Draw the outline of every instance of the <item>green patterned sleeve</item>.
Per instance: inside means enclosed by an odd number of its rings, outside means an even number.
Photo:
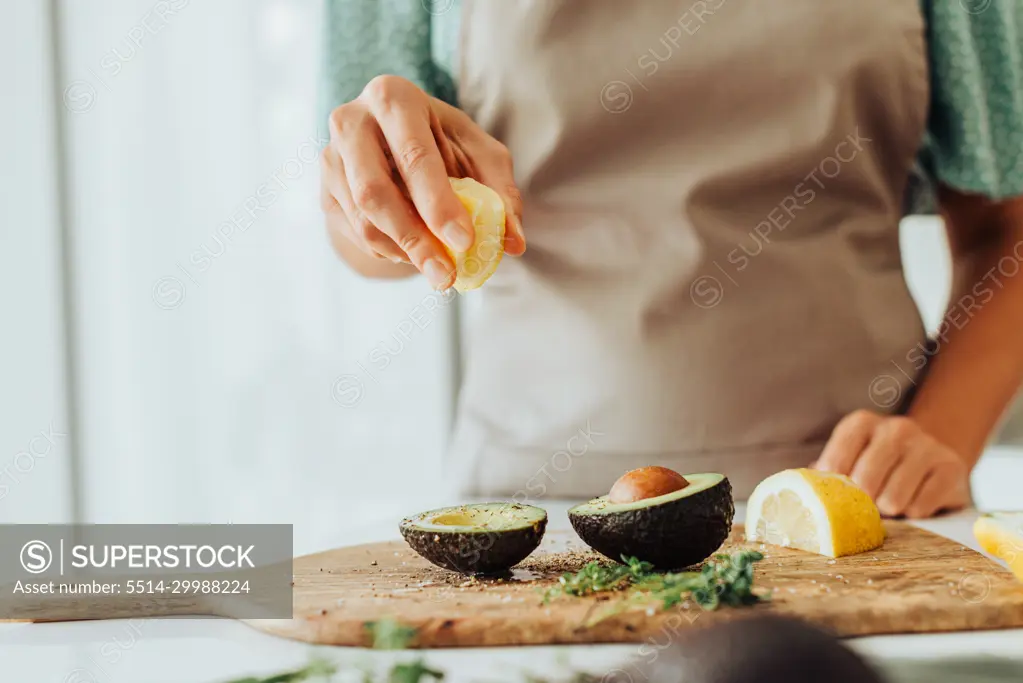
[[[398,75],[409,79],[432,95],[449,102],[455,100],[455,89],[450,69],[449,53],[435,60],[434,49],[440,40],[434,25],[453,11],[454,0],[326,0],[324,6],[323,68],[320,95],[319,120],[325,130],[328,113],[341,104],[355,98],[373,77],[384,74]]]
[[[925,0],[930,54],[932,94],[927,136],[921,162],[933,180],[963,191],[1000,199],[1023,195],[1023,0]]]

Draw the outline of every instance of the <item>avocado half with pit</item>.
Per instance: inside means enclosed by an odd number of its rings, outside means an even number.
[[[527,557],[541,543],[547,523],[547,512],[540,508],[523,504],[498,502],[466,505],[431,510],[403,519],[400,524],[400,531],[407,542],[418,554],[439,567],[465,574],[491,574],[506,571]]]
[[[612,503],[609,496],[602,496],[571,508],[568,513],[571,524],[582,540],[599,553],[620,562],[624,556],[652,563],[658,569],[676,569],[700,563],[718,550],[729,536],[734,513],[731,485],[724,475],[713,473],[684,475],[685,487],[668,493],[629,502]]]

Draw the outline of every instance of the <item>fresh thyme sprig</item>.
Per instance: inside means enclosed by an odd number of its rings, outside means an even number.
[[[752,592],[755,563],[763,559],[763,555],[756,551],[739,551],[732,554],[718,554],[703,566],[700,572],[653,574],[634,584],[634,590],[648,593],[651,598],[660,601],[663,609],[667,609],[689,598],[706,610],[715,610],[721,605],[736,607],[754,604],[763,598]]]
[[[559,583],[545,592],[544,602],[561,595],[582,596],[606,592],[629,590],[631,600],[660,602],[664,610],[689,598],[706,610],[716,610],[720,605],[735,606],[750,605],[763,599],[752,592],[754,564],[764,558],[758,551],[746,550],[729,554],[719,554],[705,564],[699,572],[660,573],[654,570],[652,565],[632,557],[623,557],[622,565],[605,565],[598,562],[589,563],[576,573],[567,573],[559,578]]]

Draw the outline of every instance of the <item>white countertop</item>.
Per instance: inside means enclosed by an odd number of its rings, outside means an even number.
[[[150,619],[46,624],[0,624],[0,659],[5,681],[71,683],[217,683],[246,675],[264,675],[305,665],[314,655],[341,662],[369,662],[385,668],[397,657],[409,658],[409,653],[372,652],[349,648],[314,647],[265,635],[234,621],[207,619]],[[447,682],[485,679],[522,682],[524,671],[549,676],[564,670],[565,661],[577,669],[609,671],[637,656],[637,645],[612,645],[435,650],[424,653],[426,661],[448,673]],[[990,654],[1023,658],[1023,630],[869,637],[848,641],[855,649],[871,657],[928,658]],[[977,512],[968,512],[924,522],[921,526],[975,548],[971,527]],[[346,536],[353,542],[399,538],[393,522],[352,530]],[[551,529],[568,528],[565,512],[569,503],[552,501],[544,504],[549,512]]]

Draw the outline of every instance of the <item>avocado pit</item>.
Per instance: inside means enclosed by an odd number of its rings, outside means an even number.
[[[625,472],[613,485],[608,495],[608,500],[612,503],[630,503],[667,494],[684,489],[690,484],[682,475],[668,468],[657,466],[649,466]]]

